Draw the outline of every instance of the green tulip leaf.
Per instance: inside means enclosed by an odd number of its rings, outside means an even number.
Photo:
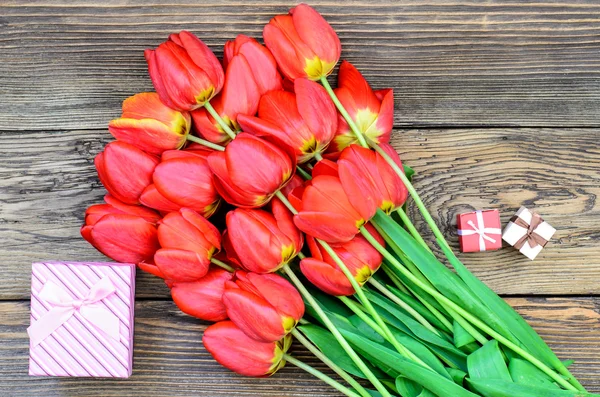
[[[458,322],[454,321],[453,324],[454,344],[457,348],[461,348],[470,344],[476,341],[471,334],[468,333]]]
[[[447,368],[448,373],[449,373],[456,384],[463,386],[464,384],[465,378],[467,377],[468,373],[459,369],[451,368]]]
[[[512,382],[512,379],[497,342],[496,340],[491,340],[473,353],[469,355],[467,359],[468,371],[470,379],[499,379],[508,382]]]
[[[510,360],[508,368],[512,379],[515,383],[521,384],[552,388],[553,389],[560,389],[560,387],[546,374],[529,362],[524,360],[515,358]]]
[[[600,395],[577,391],[570,391],[557,389],[553,389],[539,386],[529,386],[505,381],[497,379],[467,379],[469,384],[478,392],[485,397],[595,397]]]

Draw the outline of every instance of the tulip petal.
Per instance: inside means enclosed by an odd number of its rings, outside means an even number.
[[[209,141],[217,144],[221,144],[230,140],[230,137],[223,131],[219,129],[218,125],[208,113],[205,108],[201,108],[190,113],[193,120],[193,129],[199,136]]]
[[[227,310],[228,317],[249,337],[258,341],[267,342],[275,342],[282,338],[286,333],[283,327],[281,315],[266,300],[255,294],[236,288],[228,288],[227,284],[223,296],[223,302]]]
[[[207,321],[221,321],[227,318],[226,310],[222,300],[225,283],[233,278],[233,274],[219,268],[209,269],[209,273],[198,281],[184,283],[176,282],[172,285],[171,293],[173,300],[182,312],[197,318]]]
[[[359,231],[353,221],[340,214],[328,213],[326,218],[321,212],[312,212],[304,211],[294,216],[294,223],[298,228],[307,234],[330,243],[335,243],[350,241]]]
[[[141,218],[132,215],[120,214],[115,215],[110,214],[105,216],[92,227],[91,234],[95,247],[107,256],[119,262],[134,263],[138,263],[152,257],[159,247],[157,237],[157,230],[155,226]]]
[[[263,28],[263,37],[266,45],[273,55],[276,60],[279,67],[284,75],[291,80],[307,75],[303,69],[305,63],[305,59],[313,59],[315,55],[305,44],[303,44],[295,29],[292,17],[288,15],[277,15]]]
[[[260,96],[272,90],[282,90],[282,79],[277,70],[277,65],[273,56],[268,49],[259,44],[256,40],[246,37],[239,47],[238,53],[245,57],[252,70],[252,74],[257,85]],[[239,37],[244,35],[239,35],[236,41],[238,41]]]
[[[158,238],[162,248],[170,248],[196,252],[206,259],[210,259],[212,254],[216,248],[210,240],[213,240],[212,232],[205,234],[205,228],[199,228],[194,224],[185,219],[180,212],[171,212],[164,217],[160,223],[158,229]],[[209,221],[204,219],[204,222],[209,223]],[[184,208],[179,211],[184,211]]]
[[[260,377],[269,376],[273,367],[277,367],[281,358],[276,356],[281,354],[276,342],[272,342],[268,343],[256,341],[249,337],[231,321],[224,321],[209,326],[204,332],[202,341],[207,351],[223,366],[237,373],[245,376]]]
[[[329,63],[333,63],[332,68],[338,60],[341,54],[341,44],[339,39],[333,28],[327,22],[318,12],[308,5],[302,3],[290,10],[293,18],[293,23],[298,34],[302,41],[307,44],[320,59]],[[330,71],[325,71],[324,75],[328,75]]]
[[[310,282],[326,293],[335,296],[350,296],[355,293],[354,289],[345,275],[339,270],[324,262],[311,258],[304,258],[300,263],[300,267],[303,274]]]
[[[294,253],[297,253],[301,251],[303,243],[303,235],[294,224],[293,215],[291,211],[278,198],[274,198],[271,202],[271,211],[277,223],[279,230],[293,242]]]
[[[211,261],[207,257],[202,257],[195,252],[175,249],[167,249],[163,248],[158,250],[154,256],[154,262],[166,279],[183,282],[195,281],[206,275]]]
[[[233,184],[229,176],[229,172],[227,168],[225,153],[221,152],[215,152],[208,157],[208,163],[215,176],[214,185],[218,193],[227,203],[241,207],[251,207],[249,208],[260,206],[268,199],[264,196],[262,202],[258,201],[257,195],[240,190]]]
[[[202,69],[208,76],[215,86],[215,93],[219,92],[223,86],[224,78],[223,68],[217,58],[207,45],[190,32],[184,30],[179,33],[179,39],[181,40],[181,44],[185,49],[194,63]]]
[[[169,212],[178,211],[181,207],[181,206],[169,200],[165,197],[159,193],[154,184],[150,184],[143,192],[139,199],[140,203],[147,207],[149,207],[162,212]]]
[[[308,127],[315,136],[324,149],[333,138],[337,128],[337,111],[325,89],[319,84],[304,78],[294,80],[294,86],[296,97],[298,111]]]
[[[172,101],[164,84],[162,77],[158,68],[158,64],[156,58],[156,54],[155,50],[148,49],[144,51],[144,55],[148,65],[148,72],[155,89],[159,96],[161,101],[167,106],[171,108],[176,108],[176,104]]]
[[[221,235],[217,228],[204,217],[203,217],[196,212],[188,208],[182,208],[180,212],[183,218],[199,230],[202,234],[205,239],[218,250],[222,249],[221,248]]]
[[[165,277],[164,275],[157,266],[153,263],[140,262],[137,265],[140,269],[146,272],[156,276],[164,279]]]
[[[250,272],[247,276],[248,279],[260,293],[261,297],[279,312],[279,313],[292,318],[297,321],[304,316],[305,306],[302,297],[296,288],[288,281],[282,277],[276,274],[265,274],[261,275]]]
[[[382,100],[376,124],[377,130],[381,132],[377,137],[373,137],[377,143],[388,143],[390,139],[393,127],[394,117],[394,106],[393,91],[389,90]]]
[[[243,55],[238,55],[233,58],[229,64],[225,76],[225,83],[221,94],[222,102],[222,112],[235,126],[237,123],[237,118],[238,114],[253,115],[257,112],[260,96],[258,87],[253,77],[253,73],[246,59]]]
[[[375,114],[379,113],[380,107],[380,101],[375,94],[368,83],[360,72],[349,61],[343,61],[340,67],[338,78],[338,87],[341,87],[340,91],[342,96],[351,95],[357,109],[368,109]]]
[[[138,120],[130,118],[121,118],[112,120],[109,124],[109,132],[118,140],[131,144],[148,153],[155,154],[161,154],[164,150],[177,149],[181,147],[185,144],[187,134],[189,130],[190,122],[183,117],[180,117],[178,122],[174,122],[175,126],[171,129],[160,121],[152,119],[144,119]]]

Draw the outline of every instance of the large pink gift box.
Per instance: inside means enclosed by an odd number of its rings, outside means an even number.
[[[31,325],[28,329],[30,340],[30,356],[29,375],[36,376],[105,377],[128,378],[132,371],[135,278],[135,264],[107,263],[45,262],[32,264],[31,317]]]

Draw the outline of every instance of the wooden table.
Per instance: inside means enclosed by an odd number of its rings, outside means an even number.
[[[331,22],[343,42],[343,57],[357,64],[375,88],[394,87],[396,97],[394,145],[407,163],[417,169],[416,186],[451,243],[457,248],[455,215],[472,209],[499,208],[504,222],[523,204],[538,211],[559,230],[554,239],[533,263],[511,248],[480,254],[460,255],[469,268],[517,308],[547,340],[561,358],[576,359],[573,371],[590,390],[600,393],[600,208],[596,202],[600,193],[600,8],[596,0],[555,0],[524,5],[520,0],[473,2],[407,0],[397,4],[390,1],[316,1],[312,3]],[[3,0],[0,5],[0,258],[3,279],[0,285],[0,391],[7,396],[323,396],[339,395],[320,382],[289,366],[267,381],[239,377],[216,365],[199,342],[206,324],[177,311],[161,281],[144,273],[138,276],[134,375],[128,380],[34,379],[27,377],[30,262],[45,259],[105,260],[78,235],[85,207],[100,202],[105,192],[96,176],[92,159],[111,138],[106,129],[107,122],[120,114],[120,101],[135,93],[152,89],[142,51],[163,41],[171,31],[193,30],[220,55],[224,42],[239,33],[260,37],[262,28],[272,15],[286,12],[291,3],[274,2],[198,1],[174,0],[161,4],[139,0],[68,1],[54,5],[52,1]],[[314,363],[303,349],[294,348],[301,358]],[[419,228],[425,233],[425,225],[417,216]]]

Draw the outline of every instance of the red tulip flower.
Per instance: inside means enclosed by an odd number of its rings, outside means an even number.
[[[155,252],[160,248],[158,244],[156,223],[161,217],[155,212],[145,207],[128,205],[120,202],[108,194],[105,198],[106,204],[93,205],[86,210],[85,223],[81,229],[81,236],[105,255],[119,262],[130,263],[138,263],[153,257]]]
[[[220,203],[220,198],[215,187],[214,176],[208,165],[207,158],[210,152],[206,151],[189,151],[168,151],[163,153],[161,162],[154,171],[153,180],[157,191],[160,195],[176,205],[193,209],[208,218],[217,210]],[[156,197],[155,208],[158,204],[159,197]]]
[[[294,225],[292,215],[279,200],[272,200],[273,214],[263,210],[239,208],[229,212],[226,217],[227,231],[229,243],[234,251],[233,255],[240,263],[243,268],[249,271],[259,273],[266,273],[275,272],[292,259],[300,252],[303,242],[303,235]]]
[[[389,142],[393,126],[393,116],[394,108],[393,93],[392,89],[373,91],[360,72],[349,62],[343,60],[338,75],[338,87],[334,90],[338,98],[357,126],[361,133],[377,143],[385,143]],[[339,115],[337,133],[330,146],[328,152],[333,157],[346,147],[357,142],[355,135],[341,115]]]
[[[264,274],[248,273],[244,271],[237,271],[234,280],[226,283],[223,299],[229,318],[248,336],[256,340],[266,342],[274,342],[280,340],[292,331],[304,313],[304,303],[298,291],[284,278],[275,274]]]
[[[284,186],[293,176],[295,169],[295,157],[287,145],[278,146],[265,140],[247,133],[241,133],[232,141],[227,146],[224,152],[212,152],[208,157],[208,163],[215,176],[215,186],[219,194],[230,204],[248,208],[259,207],[267,203],[276,192]]]
[[[342,186],[340,180],[337,176],[322,174],[316,176],[306,185],[302,194],[302,199],[298,214],[294,215],[294,221],[297,227],[308,235],[332,243],[338,243],[350,241],[359,231],[359,230],[374,214],[371,208],[361,203],[356,208],[352,205]]]
[[[280,15],[273,17],[263,30],[263,37],[267,48],[271,51],[284,75],[291,80],[302,77],[317,80],[330,74],[338,61],[341,53],[341,42],[333,29],[319,13],[306,4],[301,4],[289,10],[289,15]]]
[[[205,44],[190,32],[183,31],[178,34],[171,34],[168,40],[160,45],[156,50],[145,50],[144,54],[148,64],[148,68],[151,80],[162,102],[170,108],[182,111],[190,111],[201,107],[221,90],[224,82],[224,75],[222,67],[217,58]]]
[[[272,136],[287,144],[295,150],[298,163],[303,163],[311,160],[318,153],[322,153],[327,147],[334,136],[337,128],[337,110],[324,88],[315,82],[302,78],[294,81],[295,93],[281,90],[269,92],[261,97],[258,109],[258,117],[240,115],[238,120],[244,131],[260,136]]]
[[[96,156],[94,161],[100,181],[112,196],[126,204],[139,204],[139,198],[146,187],[152,183],[152,175],[156,166],[159,162],[158,158],[146,153],[132,145],[124,142],[116,141],[108,144],[103,151]]]
[[[286,365],[283,356],[291,346],[292,340],[290,335],[276,342],[260,342],[249,337],[231,321],[222,321],[208,327],[204,332],[202,341],[207,351],[223,366],[243,376],[258,377],[269,377]]]
[[[159,223],[158,230],[158,238],[161,247],[154,256],[154,263],[167,280],[184,282],[195,281],[203,277],[207,274],[211,260],[213,254],[221,249],[220,233],[210,222],[193,210],[183,207],[179,212],[168,213]]]
[[[173,300],[182,312],[202,320],[215,322],[225,320],[227,317],[226,308],[222,301],[222,296],[225,289],[225,283],[233,279],[233,274],[220,268],[211,268],[205,276],[195,281],[189,282],[174,282],[170,283],[171,293]]]
[[[310,236],[307,240],[312,256],[301,261],[301,270],[305,277],[321,290],[329,294],[337,296],[347,296],[352,295],[356,292],[349,280],[329,254]],[[380,266],[382,262],[382,255],[363,237],[359,235],[348,242],[337,245],[332,245],[332,248],[348,268],[360,286],[364,285]],[[381,244],[385,244],[383,239],[371,226],[367,225],[369,232],[374,235]]]
[[[381,156],[372,150],[355,145],[351,145],[342,152],[338,161],[339,175],[342,185],[352,205],[357,206],[361,205],[370,206],[373,213],[378,207],[388,214],[402,206],[407,198],[407,189],[398,175]],[[396,151],[388,144],[380,145],[392,159],[393,158],[402,170],[402,166]]]
[[[139,199],[140,203],[145,206],[159,211],[162,213],[166,213],[175,211],[179,211],[183,206],[177,204],[169,200],[165,197],[157,190],[155,185],[151,184],[143,191]]]
[[[176,111],[164,105],[156,93],[139,93],[125,100],[122,106],[122,114],[120,118],[112,120],[109,124],[109,131],[116,139],[131,144],[148,153],[159,154],[166,150],[180,148],[184,145],[191,126],[191,117],[189,113]]]
[[[222,91],[211,103],[216,111],[232,130],[240,132],[240,126],[238,122],[238,116],[255,114],[258,107],[260,96],[271,90],[282,90],[282,80],[277,69],[277,64],[269,51],[255,40],[240,34],[234,41],[228,41],[225,46],[224,65],[226,69],[224,86]],[[195,128],[200,135],[211,142],[220,143],[227,142],[230,138],[212,116],[204,109],[200,109],[192,113]]]

